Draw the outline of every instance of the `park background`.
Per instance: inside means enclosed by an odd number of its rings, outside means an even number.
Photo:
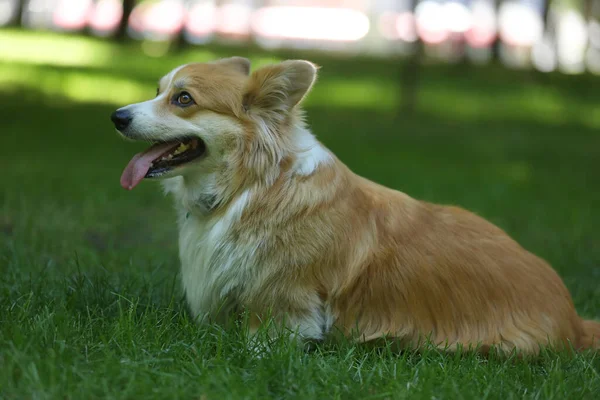
[[[156,398],[235,399],[249,398],[572,399],[600,398],[600,359],[591,353],[576,357],[548,351],[535,361],[484,359],[472,354],[449,355],[434,351],[397,353],[385,346],[376,349],[344,343],[325,343],[308,353],[279,341],[259,360],[248,351],[243,330],[196,326],[187,312],[179,284],[175,215],[170,199],[164,198],[156,183],[144,182],[131,193],[120,188],[119,175],[131,156],[145,145],[122,141],[115,132],[108,117],[117,107],[154,97],[158,78],[180,64],[236,55],[249,57],[255,67],[291,58],[306,58],[321,65],[320,79],[305,103],[309,125],[318,138],[359,174],[423,200],[466,207],[500,226],[527,248],[549,261],[564,279],[582,316],[600,319],[600,54],[600,1],[590,0],[245,1],[0,0],[0,369],[0,399]]]

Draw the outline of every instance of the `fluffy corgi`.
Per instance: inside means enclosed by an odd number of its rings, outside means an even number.
[[[162,179],[165,191],[173,195],[178,213],[179,253],[185,294],[193,315],[203,321],[223,321],[225,316],[242,309],[251,313],[250,328],[255,331],[267,314],[304,338],[322,340],[335,330],[364,342],[388,336],[407,346],[417,346],[426,341],[447,350],[472,347],[535,354],[543,347],[600,348],[600,323],[583,320],[577,315],[570,294],[559,276],[546,262],[524,249],[499,228],[464,209],[427,203],[357,176],[316,139],[304,123],[299,106],[315,82],[318,67],[308,61],[292,60],[250,71],[249,59],[234,57],[207,63],[194,63],[178,67],[161,79],[154,99],[120,108],[110,116],[118,131],[127,138],[153,143],[149,149],[133,157],[122,174],[121,185],[130,191],[144,179]]]

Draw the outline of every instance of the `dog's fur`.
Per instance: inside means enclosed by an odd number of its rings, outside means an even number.
[[[417,346],[425,338],[444,349],[474,346],[535,354],[545,345],[582,349],[599,347],[600,323],[582,320],[576,312],[570,295],[557,273],[544,261],[524,249],[499,228],[466,210],[423,202],[355,175],[314,137],[303,122],[299,104],[315,83],[317,68],[308,61],[287,61],[250,72],[249,60],[235,57],[208,63],[190,64],[177,68],[161,79],[157,99],[125,107],[134,115],[127,137],[146,140],[170,140],[182,135],[195,135],[204,141],[208,152],[203,158],[175,169],[164,181],[165,190],[174,196],[179,216],[179,244],[184,290],[193,315],[203,320],[218,318],[239,306],[252,312],[251,327],[255,330],[268,312],[305,338],[322,339],[335,329],[364,341],[393,336],[406,345]],[[197,102],[193,107],[179,108],[168,100],[185,88]]]

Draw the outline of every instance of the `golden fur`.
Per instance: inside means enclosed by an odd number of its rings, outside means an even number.
[[[207,144],[207,156],[177,169],[164,182],[165,189],[174,196],[179,215],[180,249],[184,289],[193,314],[201,319],[218,319],[232,310],[244,308],[253,313],[252,326],[255,330],[268,312],[304,337],[320,339],[337,330],[364,341],[393,336],[405,345],[418,346],[426,338],[443,349],[474,346],[536,354],[543,345],[599,348],[600,323],[581,320],[561,279],[547,263],[521,247],[498,227],[467,211],[420,201],[357,176],[312,136],[303,123],[298,105],[315,82],[317,68],[307,61],[288,61],[259,69],[249,76],[250,62],[238,57],[203,64],[190,64],[176,69],[161,80],[157,99],[129,106],[135,116],[129,138],[167,140],[183,134],[195,134]],[[183,88],[193,95],[196,105],[181,110],[167,100]]]

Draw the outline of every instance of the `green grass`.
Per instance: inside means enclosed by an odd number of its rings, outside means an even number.
[[[326,343],[307,353],[279,341],[261,358],[252,357],[241,329],[196,326],[188,315],[179,285],[175,220],[171,202],[163,197],[155,183],[144,183],[131,193],[119,188],[119,174],[139,145],[122,142],[113,131],[108,116],[116,106],[152,96],[158,77],[180,63],[235,54],[248,55],[258,64],[291,56],[267,54],[255,49],[194,48],[161,58],[146,57],[135,44],[119,47],[91,39],[0,30],[0,169],[3,173],[0,194],[0,399],[168,398],[172,399],[327,398],[494,399],[600,399],[600,358],[589,353],[575,357],[549,352],[534,361],[482,359],[472,354],[457,356],[428,351],[422,354],[392,352],[387,348],[374,349],[343,343]],[[303,54],[322,65],[321,78],[306,107],[313,131],[357,173],[425,200],[462,205],[497,223],[526,247],[553,263],[571,290],[579,313],[590,318],[600,318],[600,97],[597,78],[509,72],[497,67],[428,66],[422,71],[421,93],[413,116],[395,115],[401,96],[398,65],[392,61],[350,60]]]

